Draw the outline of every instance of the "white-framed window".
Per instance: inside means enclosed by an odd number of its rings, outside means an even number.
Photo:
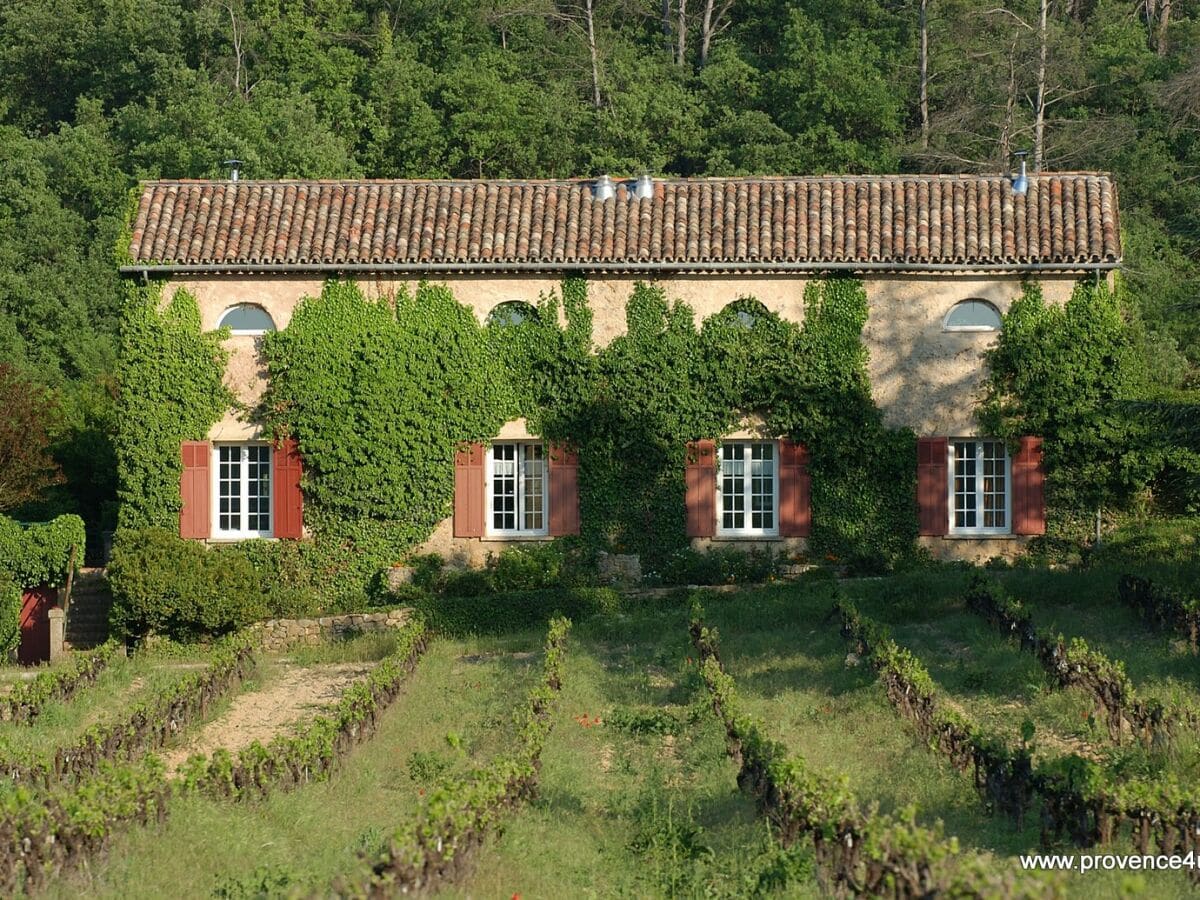
[[[950,461],[950,534],[1007,534],[1011,532],[1011,482],[1010,463],[1005,442],[996,440],[974,438],[951,440],[949,444]]]
[[[548,488],[548,463],[544,445],[539,442],[496,442],[489,448],[486,461],[487,533],[491,536],[535,536],[549,534],[549,516],[547,504]]]
[[[487,318],[487,323],[499,327],[512,327],[536,320],[537,316],[536,308],[527,302],[519,301],[507,301],[499,304],[492,309]]]
[[[213,512],[212,533],[214,537],[231,539],[271,537],[273,533],[272,510],[272,449],[268,443],[217,443],[213,449]]]
[[[778,536],[778,446],[776,441],[730,441],[721,445],[719,455],[717,502],[717,534],[728,536]]]
[[[950,332],[990,332],[1002,330],[1002,317],[998,309],[991,303],[985,300],[971,298],[956,303],[948,312],[943,321],[943,330]]]
[[[231,335],[240,336],[244,335],[253,336],[259,336],[276,330],[275,324],[269,313],[263,308],[255,304],[244,303],[230,307],[224,311],[218,323],[218,327],[229,327]]]

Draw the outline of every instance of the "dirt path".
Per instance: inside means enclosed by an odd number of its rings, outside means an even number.
[[[237,695],[223,714],[205,726],[184,744],[163,753],[169,777],[192,755],[199,753],[210,754],[219,747],[235,753],[257,740],[265,744],[289,726],[312,716],[315,712],[334,705],[348,685],[369,673],[374,665],[363,663],[344,663],[302,667],[281,660],[278,673],[265,688]]]

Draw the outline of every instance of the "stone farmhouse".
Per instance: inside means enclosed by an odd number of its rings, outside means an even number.
[[[1006,176],[924,175],[611,180],[503,181],[159,181],[143,185],[123,276],[188,288],[199,301],[204,329],[229,326],[227,383],[250,408],[265,388],[257,336],[286,327],[300,298],[319,294],[325,278],[354,278],[368,296],[384,296],[422,280],[444,282],[482,321],[520,319],[530,302],[571,274],[587,276],[596,344],[605,345],[624,330],[624,306],[636,280],[657,282],[703,318],[748,295],[785,319],[802,321],[805,284],[832,273],[853,273],[863,279],[870,309],[864,335],[874,396],[889,426],[910,426],[918,436],[919,539],[943,559],[1010,555],[1026,537],[1045,530],[1040,438],[1028,435],[1012,454],[1005,443],[977,433],[972,411],[984,374],[982,357],[1026,279],[1039,282],[1049,302],[1065,302],[1079,279],[1108,279],[1121,260],[1116,187],[1103,173],[1055,173],[1030,176],[1023,193]],[[457,455],[454,515],[435,530],[427,547],[476,561],[507,543],[575,533],[580,527],[575,456],[550,451],[522,420],[508,423],[490,444],[473,446]],[[685,472],[688,531],[696,547],[734,540],[787,548],[802,546],[811,524],[806,449],[746,421],[744,429],[696,443]],[[184,444],[182,535],[211,541],[257,537],[294,538],[302,536],[301,457],[294,444],[274,448],[256,424],[228,413],[203,441]]]

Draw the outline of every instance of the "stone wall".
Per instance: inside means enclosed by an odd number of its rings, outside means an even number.
[[[409,607],[369,613],[357,613],[311,619],[275,619],[257,623],[250,627],[262,635],[262,648],[268,652],[278,652],[294,646],[311,646],[360,634],[398,629],[407,623],[413,613]]]

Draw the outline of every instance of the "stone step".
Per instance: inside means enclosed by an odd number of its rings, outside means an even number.
[[[113,599],[103,568],[87,568],[80,570],[73,582],[71,599],[65,629],[65,641],[76,648],[96,646],[105,642],[109,636],[108,621]]]

